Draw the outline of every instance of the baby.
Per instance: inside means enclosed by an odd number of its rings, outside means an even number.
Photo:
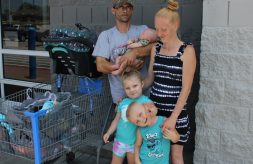
[[[154,113],[156,108],[152,107],[152,112],[146,108],[143,104],[137,102],[133,102],[128,106],[127,113],[127,117],[129,121],[139,126],[139,129],[137,130],[136,139],[134,150],[134,158],[136,164],[144,163],[169,164],[170,144],[170,139],[174,143],[179,140],[180,136],[176,130],[170,130],[166,129],[163,133],[161,126],[165,118],[161,116],[155,116]]]
[[[123,61],[120,65],[120,59],[122,55],[128,51],[134,48],[147,46],[150,43],[152,43],[156,41],[157,39],[157,35],[155,30],[150,28],[146,28],[140,35],[139,38],[135,39],[132,39],[128,40],[127,44],[121,46],[115,49],[114,50],[114,55],[113,55],[115,59],[114,60],[115,64],[119,66],[119,69],[115,71],[112,72],[113,75],[118,75],[122,74],[123,71],[127,68],[127,64],[126,61]],[[140,62],[142,63],[143,61],[140,59],[136,59],[136,64]]]
[[[139,38],[130,40],[128,41],[126,46],[128,50],[129,49],[136,48],[136,47],[140,47],[148,45],[148,44],[156,41],[157,40],[157,36],[156,31],[150,28],[145,29],[140,35]]]

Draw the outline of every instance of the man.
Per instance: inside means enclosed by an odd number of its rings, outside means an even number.
[[[96,58],[97,71],[108,74],[113,102],[116,103],[121,98],[125,95],[121,80],[119,75],[112,75],[111,73],[116,70],[118,70],[120,66],[124,63],[129,66],[136,68],[139,68],[142,75],[144,78],[147,74],[147,65],[149,64],[147,60],[136,62],[135,61],[137,57],[149,56],[152,45],[149,45],[145,47],[136,48],[132,50],[125,53],[120,59],[120,64],[116,65],[111,61],[116,53],[114,53],[115,49],[120,46],[126,44],[129,39],[134,38],[138,38],[141,32],[142,32],[148,27],[144,25],[135,26],[137,25],[131,25],[130,19],[133,13],[133,9],[134,5],[132,0],[112,0],[113,6],[111,10],[113,15],[115,16],[115,21],[116,25],[109,29],[102,32],[99,36],[96,45],[94,49],[93,54]]]

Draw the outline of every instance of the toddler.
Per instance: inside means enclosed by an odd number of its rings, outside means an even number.
[[[180,137],[176,130],[171,130],[165,129],[162,133],[161,125],[163,124],[165,117],[160,116],[156,116],[147,111],[144,105],[137,102],[133,102],[128,106],[127,113],[127,117],[129,121],[139,126],[137,132],[137,136],[134,149],[134,155],[135,163],[138,164],[142,163],[147,164],[169,164],[170,144],[170,139],[174,143],[178,141]]]

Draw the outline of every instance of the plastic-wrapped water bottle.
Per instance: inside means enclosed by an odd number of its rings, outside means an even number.
[[[62,83],[61,79],[62,81],[61,74],[57,74],[56,77],[56,82],[57,92],[61,92],[61,84]]]

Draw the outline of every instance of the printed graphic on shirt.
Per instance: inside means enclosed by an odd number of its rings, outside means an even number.
[[[124,105],[123,107],[122,105],[121,116],[121,117],[124,122],[128,122],[128,120],[126,116],[126,112],[128,107],[128,105]]]
[[[153,133],[149,134],[146,134],[147,143],[147,147],[149,152],[148,153],[148,157],[151,157],[160,158],[164,156],[162,148],[162,140],[159,136],[158,133]]]

